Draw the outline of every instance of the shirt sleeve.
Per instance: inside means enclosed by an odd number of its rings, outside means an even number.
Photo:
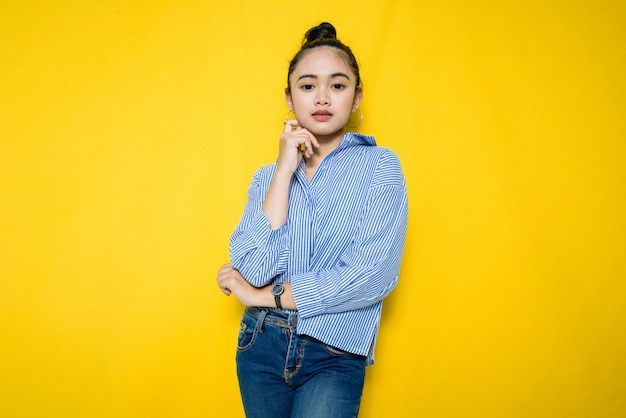
[[[266,167],[258,170],[254,175],[248,190],[248,200],[241,219],[230,239],[230,257],[231,263],[242,275],[248,282],[257,287],[267,285],[276,276],[285,272],[288,264],[288,228],[286,223],[276,230],[271,229],[269,220],[263,211],[262,206],[273,173]]]
[[[406,184],[397,156],[390,151],[379,160],[368,195],[368,199],[358,230],[347,249],[341,254],[336,264],[330,269],[295,275],[291,277],[292,289],[299,315],[304,318],[324,314],[360,309],[378,302],[390,293],[397,283],[406,234],[408,219],[408,202]]]

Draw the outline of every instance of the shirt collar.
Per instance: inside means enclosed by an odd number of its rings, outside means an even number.
[[[370,136],[358,133],[351,132],[347,132],[342,139],[340,145],[336,148],[339,149],[355,145],[376,146],[376,142],[373,136]]]

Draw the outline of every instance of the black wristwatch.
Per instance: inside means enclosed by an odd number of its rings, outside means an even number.
[[[275,301],[276,305],[277,308],[282,309],[281,298],[281,296],[284,292],[284,286],[281,284],[276,284],[272,287],[271,291],[274,296]]]

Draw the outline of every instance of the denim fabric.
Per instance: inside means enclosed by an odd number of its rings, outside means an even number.
[[[311,337],[296,334],[297,314],[290,314],[278,309],[256,308],[247,308],[244,313],[238,338],[237,361],[237,374],[246,417],[271,418],[291,417],[298,418],[310,418],[357,417],[362,394],[366,365],[366,357],[352,354],[329,346]]]

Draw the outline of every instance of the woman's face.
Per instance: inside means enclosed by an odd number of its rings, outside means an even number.
[[[307,129],[316,136],[330,136],[342,133],[350,115],[360,105],[362,94],[360,90],[356,91],[356,76],[350,67],[341,56],[339,51],[332,47],[323,46],[314,48],[301,59],[290,76],[291,93],[286,95],[286,101],[289,108],[293,110],[300,126]]]

